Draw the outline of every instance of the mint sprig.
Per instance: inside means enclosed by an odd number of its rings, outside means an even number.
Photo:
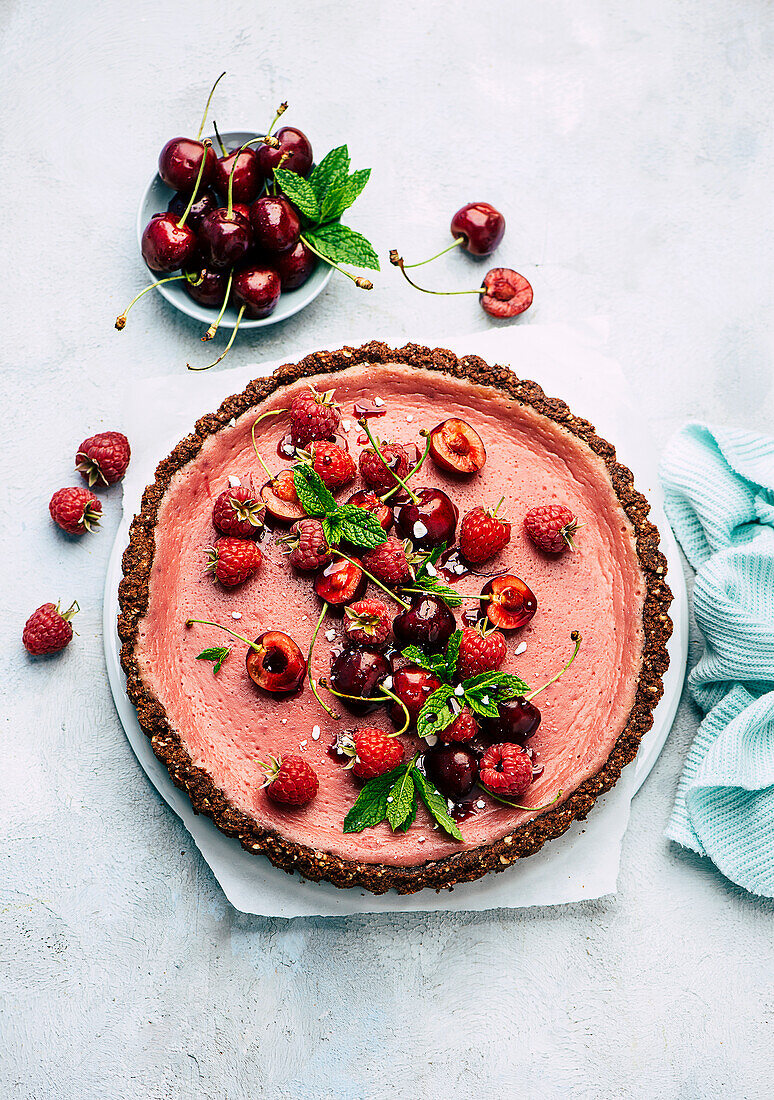
[[[438,576],[435,567],[446,548],[445,544],[435,548],[422,560],[417,564],[412,587],[437,595],[452,609],[458,609],[462,603],[462,598],[454,588],[444,583]]]
[[[293,468],[294,486],[301,506],[308,516],[321,519],[325,536],[329,546],[335,547],[344,539],[354,545],[370,549],[380,545],[386,541],[387,536],[374,514],[350,504],[338,506],[332,494],[316,471],[307,464],[301,464]]]
[[[416,819],[418,797],[422,801],[435,821],[455,840],[463,840],[460,830],[448,812],[446,801],[434,785],[416,765],[416,757],[408,763],[400,765],[392,771],[367,782],[362,789],[355,803],[345,817],[343,832],[359,832],[387,820],[393,831],[407,831]]]
[[[218,672],[226,658],[228,657],[231,651],[231,647],[214,647],[203,650],[197,657],[198,660],[206,660],[214,662],[213,669],[213,674]]]

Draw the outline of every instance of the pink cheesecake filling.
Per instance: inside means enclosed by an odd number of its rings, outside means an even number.
[[[632,527],[619,502],[602,461],[565,429],[496,390],[438,374],[390,365],[359,367],[317,380],[321,391],[335,386],[351,454],[357,459],[360,433],[352,406],[381,397],[386,415],[372,422],[380,438],[422,443],[418,432],[453,416],[468,421],[484,440],[488,460],[480,473],[464,480],[440,472],[429,459],[416,484],[440,486],[464,512],[506,498],[501,511],[513,524],[512,542],[483,568],[521,576],[537,595],[538,611],[528,626],[507,635],[508,655],[503,667],[538,687],[567,661],[573,629],[584,635],[579,656],[565,675],[538,698],[543,721],[530,743],[545,770],[522,799],[531,806],[545,804],[562,792],[561,802],[602,767],[625,726],[635,698],[642,657],[642,613],[645,585],[636,554]],[[205,551],[217,535],[212,526],[213,501],[234,476],[261,485],[266,479],[252,448],[254,411],[207,439],[198,456],[175,475],[159,509],[148,609],[141,623],[136,652],[144,683],[158,698],[196,766],[203,768],[237,808],[294,842],[350,860],[409,866],[498,840],[534,815],[498,805],[474,788],[475,813],[461,822],[464,843],[449,840],[420,807],[416,823],[405,833],[394,834],[386,823],[358,834],[344,834],[341,825],[358,792],[356,781],[327,752],[336,731],[366,724],[392,729],[384,711],[333,721],[320,707],[308,686],[292,699],[266,696],[247,678],[243,645],[238,642],[216,676],[210,663],[196,659],[202,648],[228,643],[227,635],[207,626],[185,627],[188,618],[217,620],[251,639],[267,629],[285,630],[306,653],[321,606],[308,576],[294,573],[271,533],[261,543],[265,560],[256,576],[237,589],[225,589],[204,571]],[[284,809],[267,798],[259,762],[282,752],[301,753],[318,772],[318,796],[304,809]],[[553,559],[536,551],[523,532],[522,519],[529,507],[552,502],[566,503],[580,520],[576,551]],[[275,451],[290,422],[283,414],[263,420],[255,430],[258,448],[272,470],[287,466]],[[318,637],[312,665],[316,676],[328,674],[331,650],[342,638],[341,620],[330,616]],[[272,396],[260,410],[287,408],[293,395],[308,383],[301,381]],[[470,575],[457,582],[460,592],[478,593],[483,581]],[[342,499],[361,487],[359,481],[343,490]],[[407,752],[418,743],[409,735]]]

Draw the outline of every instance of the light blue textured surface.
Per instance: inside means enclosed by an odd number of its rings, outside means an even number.
[[[666,835],[700,854],[709,855],[728,878],[755,893],[774,897],[774,438],[744,431],[690,424],[673,439],[665,452],[661,469],[667,515],[688,559],[698,568],[694,589],[694,613],[705,640],[705,651],[687,678],[691,694],[707,714],[688,755]]]

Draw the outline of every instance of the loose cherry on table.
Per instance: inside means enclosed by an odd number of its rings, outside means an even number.
[[[300,287],[307,281],[317,266],[317,258],[306,245],[300,239],[292,248],[272,256],[272,264],[279,274],[283,292]]]
[[[479,257],[491,254],[498,247],[504,235],[506,225],[504,216],[490,204],[485,202],[467,203],[453,215],[450,228],[454,239],[453,243],[426,260],[406,265],[395,249],[390,251],[390,260],[393,265],[403,268],[413,268],[425,265],[456,248],[461,247],[472,255]]]
[[[408,712],[410,725],[415,725],[419,713],[429,697],[441,686],[441,682],[432,672],[413,665],[407,665],[395,672],[391,690],[403,706],[397,703],[391,704],[388,712],[391,720],[396,726],[403,725],[405,714],[403,707]]]
[[[396,526],[403,537],[410,539],[416,548],[430,549],[443,544],[451,545],[454,541],[458,516],[458,510],[449,497],[440,489],[429,487],[422,487],[413,491],[409,500],[396,505],[394,513]]]
[[[288,200],[281,196],[267,195],[255,200],[250,209],[251,224],[256,246],[270,253],[281,253],[295,248],[299,241],[301,230],[301,223],[298,214]]]
[[[486,461],[486,450],[479,434],[466,422],[457,418],[449,418],[431,431],[429,438],[429,453],[434,462],[445,471],[461,474],[472,474],[482,469]]]
[[[201,136],[215,88],[224,75],[225,71],[216,80],[210,92],[196,139],[177,137],[167,142],[160,153],[158,165],[159,174],[164,183],[175,191],[181,191],[189,195],[194,188],[200,171],[203,184],[208,184],[213,175],[217,159],[210,143],[201,141]]]
[[[400,614],[394,619],[393,628],[396,639],[404,646],[414,644],[432,652],[443,650],[456,627],[454,614],[441,598],[428,592],[414,597],[410,608]]]
[[[481,616],[488,618],[493,625],[504,631],[515,630],[525,625],[534,617],[537,609],[537,600],[531,589],[517,576],[510,574],[501,574],[488,581],[482,589],[480,605]]]
[[[260,635],[246,654],[246,665],[249,676],[260,688],[271,693],[287,693],[295,690],[302,682],[306,673],[307,663],[297,643],[286,633],[279,631],[268,631]]]
[[[262,144],[257,151],[258,165],[265,179],[272,179],[274,168],[282,167],[303,176],[307,175],[312,167],[313,155],[311,143],[303,132],[294,127],[283,127],[275,134],[276,144],[272,146]]]
[[[454,743],[440,746],[424,754],[424,770],[443,796],[455,802],[469,793],[477,780],[479,772],[478,760],[473,750],[464,745]]]

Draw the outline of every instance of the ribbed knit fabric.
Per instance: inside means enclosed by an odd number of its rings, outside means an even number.
[[[695,618],[705,638],[705,651],[688,678],[689,690],[706,715],[689,750],[666,836],[707,857],[732,881],[757,894],[774,898],[774,439],[744,431],[691,424],[682,429],[668,446],[660,466],[667,515],[689,561],[697,569],[693,599]]]

